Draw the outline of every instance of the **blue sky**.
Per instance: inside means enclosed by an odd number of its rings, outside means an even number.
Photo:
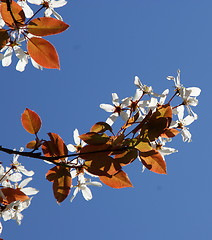
[[[185,1],[163,0],[159,1],[123,0],[90,0],[72,0],[64,7],[58,10],[66,23],[70,24],[70,28],[62,34],[45,38],[56,46],[60,59],[61,70],[48,70],[38,71],[29,64],[24,72],[20,73],[15,70],[16,58],[10,67],[6,68],[1,67],[1,137],[0,145],[11,148],[19,148],[34,139],[22,127],[20,117],[26,107],[35,111],[42,117],[42,127],[40,136],[45,137],[48,132],[58,133],[66,143],[73,143],[72,133],[76,127],[80,133],[86,133],[95,122],[107,120],[108,114],[99,108],[100,103],[111,103],[111,93],[116,92],[122,98],[135,95],[134,77],[138,75],[143,84],[151,85],[155,91],[160,93],[167,88],[172,89],[173,83],[166,80],[166,76],[171,75],[176,76],[178,67],[181,71],[181,80],[185,87],[197,86],[203,89],[199,98],[199,104],[195,109],[199,119],[190,126],[192,137],[192,143],[183,143],[180,135],[173,140],[171,146],[177,148],[179,152],[166,157],[168,172],[166,176],[152,173],[148,171],[141,173],[142,167],[138,160],[125,169],[134,187],[120,190],[115,190],[105,186],[101,189],[92,187],[93,199],[87,203],[79,193],[73,203],[69,202],[70,197],[59,206],[53,196],[51,183],[45,180],[45,175],[50,166],[38,160],[19,158],[26,167],[36,172],[30,185],[41,191],[33,198],[31,206],[23,212],[24,218],[20,227],[13,221],[3,222],[3,238],[8,240],[13,239],[82,239],[140,239],[151,240],[155,239],[168,240],[201,239],[208,240],[212,238],[211,220],[212,204],[212,180],[211,173],[212,163],[209,151],[211,127],[210,123],[212,60],[212,29],[212,2],[208,0],[203,1],[191,0]],[[11,157],[0,152],[0,159],[6,166],[10,164]]]

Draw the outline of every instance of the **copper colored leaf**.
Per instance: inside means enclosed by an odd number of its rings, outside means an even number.
[[[120,170],[120,171],[111,177],[103,176],[99,176],[100,180],[105,184],[113,188],[119,189],[122,188],[129,187],[133,187],[132,182],[131,184],[130,180],[127,175],[124,171]]]
[[[49,137],[50,137],[50,141],[46,141],[42,144],[42,148],[43,154],[47,157],[56,157],[63,156],[68,154],[68,151],[66,146],[64,142],[60,136],[58,134],[54,133],[48,133]],[[65,160],[65,157],[60,159],[63,160],[61,161]],[[54,160],[57,162],[60,160]]]
[[[9,37],[8,32],[4,29],[0,29],[0,51],[9,41]]]
[[[57,203],[60,203],[66,199],[70,192],[72,181],[69,168],[68,168],[61,166],[56,166],[51,169],[50,169],[46,175],[46,177],[49,181],[53,182],[53,192],[55,197],[57,201]]]
[[[134,116],[127,121],[126,122],[121,129],[125,129],[131,126],[135,123],[139,116],[139,110]]]
[[[10,12],[9,10],[8,12],[8,8],[7,1],[5,0],[1,0],[1,12],[2,18],[8,27],[15,28],[17,24],[18,28],[19,27],[23,26],[25,21],[25,16],[22,7],[16,3],[16,2],[12,0],[10,4],[12,15],[13,13],[14,19],[13,18]],[[16,22],[14,20],[15,18]]]
[[[148,123],[146,127],[148,132],[148,136],[151,142],[157,139],[165,130],[165,129],[169,127],[172,120],[172,110],[169,104],[167,104],[165,105],[159,106],[150,118]]]
[[[42,18],[37,18],[30,21],[27,27],[28,32],[34,35],[39,36],[46,36],[60,33],[66,30],[69,26],[69,25],[57,19],[50,17],[40,17]]]
[[[27,44],[27,47],[29,55],[31,56],[34,61],[40,65],[45,68],[56,69],[60,69],[59,60],[59,58],[55,48],[54,47],[51,43],[44,39],[35,37],[31,37],[33,38],[30,38]]]
[[[35,134],[40,130],[41,124],[41,120],[38,114],[35,112],[27,108],[26,108],[21,117],[22,124],[26,131],[27,131],[31,134]]]
[[[110,130],[108,131],[113,132],[111,126],[105,122],[97,122],[96,124],[91,127],[91,132],[102,133],[106,131],[106,130]]]
[[[131,163],[137,158],[138,154],[136,149],[131,149],[133,150],[126,150],[122,153],[120,154],[116,154],[114,158],[119,162],[121,166],[123,166],[127,165]]]
[[[25,146],[29,149],[35,149],[36,145],[36,141],[34,140],[30,142]]]
[[[177,129],[171,128],[167,128],[161,135],[161,137],[167,138],[171,138],[176,136],[179,132]]]
[[[93,132],[88,132],[88,133],[80,135],[79,138],[88,144],[95,145],[101,145],[106,143],[109,139],[109,137],[104,133],[101,134]]]
[[[83,166],[89,173],[100,176],[109,176],[113,175],[118,171],[121,169],[121,165],[115,160],[111,157],[102,153],[94,153],[96,154],[92,154],[86,155],[87,160],[85,161]]]
[[[4,188],[0,190],[3,192],[3,193],[6,199],[7,200],[3,199],[0,195],[0,202],[6,205],[7,205],[15,201],[21,200],[19,201],[24,201],[30,198],[22,192],[22,191],[18,189],[8,188]]]
[[[136,147],[139,151],[139,156],[144,166],[151,171],[157,173],[162,174],[166,174],[166,164],[163,158],[159,152],[153,148],[151,146],[148,142],[140,142]]]

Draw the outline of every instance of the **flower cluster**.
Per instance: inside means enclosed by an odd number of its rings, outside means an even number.
[[[32,197],[27,197],[38,193],[37,189],[30,187],[26,187],[28,183],[32,180],[32,176],[33,176],[35,172],[26,170],[22,164],[18,162],[19,155],[14,154],[12,164],[11,162],[11,167],[4,168],[2,164],[0,164],[0,182],[1,186],[0,193],[0,215],[3,219],[5,221],[12,219],[16,220],[17,224],[20,225],[22,220],[23,216],[21,212],[25,209],[29,207]],[[24,151],[21,147],[20,152]],[[27,178],[23,179],[24,174]],[[1,232],[2,230],[2,224],[1,226]]]
[[[53,9],[64,6],[67,2],[64,0],[18,0],[17,2],[13,1],[1,1],[0,24],[0,58],[3,67],[11,66],[13,51],[18,59],[16,70],[23,72],[30,59],[33,66],[38,69],[49,68],[59,68],[59,61],[57,53],[53,45],[40,37],[59,33],[67,29],[68,25],[63,22],[61,16]],[[34,14],[33,11],[27,2],[41,7]],[[42,10],[44,10],[44,17],[32,19]],[[23,50],[22,47],[23,42],[27,44],[27,50]],[[53,14],[55,18],[50,17]],[[6,29],[2,28],[6,26]]]
[[[86,201],[91,200],[93,196],[90,187],[95,186],[100,187],[104,184],[110,187],[118,189],[133,186],[127,174],[122,168],[136,160],[142,163],[142,168],[158,174],[167,174],[167,170],[165,157],[178,151],[174,148],[167,146],[172,140],[176,136],[180,133],[184,142],[191,142],[191,133],[187,127],[197,119],[197,115],[192,108],[198,104],[197,98],[200,94],[201,90],[196,87],[185,88],[180,82],[180,71],[178,70],[177,78],[168,75],[167,80],[174,80],[174,91],[172,96],[168,99],[169,90],[167,88],[160,94],[154,92],[151,86],[143,85],[136,75],[134,83],[137,88],[134,95],[120,100],[116,93],[112,93],[112,104],[101,104],[100,108],[111,113],[105,122],[101,121],[94,124],[91,128],[89,132],[79,135],[79,131],[75,128],[73,136],[75,143],[66,145],[62,139],[58,134],[50,132],[48,135],[49,139],[39,138],[39,132],[41,128],[41,120],[38,114],[30,109],[26,108],[21,117],[22,125],[27,132],[35,136],[35,140],[29,142],[26,146],[31,152],[24,152],[21,148],[19,152],[4,148],[0,146],[0,151],[8,153],[17,153],[20,155],[40,159],[54,165],[46,174],[46,179],[52,183],[53,191],[54,196],[58,204],[62,203],[69,195],[72,192],[70,199],[71,203],[80,191]],[[5,168],[0,164],[0,182],[2,185],[0,192],[1,215],[4,220],[15,219],[19,225],[23,216],[20,212],[29,206],[31,199],[27,196],[36,194],[38,190],[25,186],[31,181],[31,177],[34,173],[25,169],[18,161],[18,155],[14,155],[13,161],[10,168]],[[115,133],[113,127],[114,123],[120,116],[123,121],[119,130]],[[22,181],[22,173],[28,177]],[[173,102],[180,102],[176,105],[172,106]],[[43,154],[37,152],[40,148]],[[99,179],[99,181],[92,180],[92,178]]]

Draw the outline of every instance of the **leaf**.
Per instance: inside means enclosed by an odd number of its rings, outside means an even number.
[[[127,121],[126,122],[121,129],[126,129],[131,126],[135,123],[139,116],[139,110],[134,116]]]
[[[60,203],[66,199],[70,192],[72,181],[69,168],[68,168],[61,166],[55,166],[47,172],[46,177],[46,179],[52,182],[53,182],[53,192],[55,197],[57,201],[57,203]]]
[[[8,188],[4,188],[0,190],[3,192],[3,193],[6,199],[7,200],[3,199],[0,195],[0,202],[6,205],[8,205],[13,202],[16,201],[21,200],[19,201],[24,201],[30,198],[22,192],[22,191],[18,189]]]
[[[90,131],[92,132],[101,133],[106,132],[104,131],[108,130],[112,133],[113,131],[111,126],[105,122],[97,122],[96,124],[92,126]]]
[[[136,149],[131,149],[133,150],[127,150],[124,152],[120,154],[116,154],[114,158],[119,162],[121,166],[123,166],[127,165],[131,163],[137,158],[138,154]]]
[[[166,174],[166,164],[163,158],[159,152],[150,146],[149,142],[145,142],[141,141],[135,148],[139,150],[139,156],[144,166],[151,171],[160,174]]]
[[[177,129],[171,128],[167,128],[160,136],[164,138],[172,138],[176,136],[179,132]]]
[[[4,29],[0,29],[0,51],[9,41],[9,37],[8,32]]]
[[[48,133],[49,137],[50,137],[50,141],[46,141],[42,144],[42,148],[43,154],[47,157],[56,157],[63,156],[68,154],[68,150],[64,142],[60,136],[58,134],[54,133]],[[63,157],[65,158],[61,158],[62,162],[63,161],[67,158]],[[55,162],[59,162],[59,158],[58,160],[55,160]]]
[[[11,10],[14,17],[16,21],[15,23],[14,20],[11,15],[10,11],[8,11],[8,7],[7,0],[1,0],[1,12],[2,18],[8,27],[9,26],[11,28],[15,28],[16,26],[20,27],[24,25],[25,19],[25,15],[21,6],[16,3],[16,2],[12,0],[10,4]]]
[[[130,180],[127,175],[123,170],[120,170],[120,171],[111,177],[103,176],[99,176],[100,180],[105,184],[113,188],[119,189],[122,188],[129,187],[133,187],[132,182],[131,184]]]
[[[86,160],[83,165],[83,168],[87,170],[89,173],[100,176],[109,176],[113,175],[121,169],[121,165],[115,160],[111,157],[102,153],[96,153],[94,154],[86,154]]]
[[[147,131],[146,133],[151,141],[153,141],[157,139],[165,130],[165,129],[169,127],[172,120],[172,110],[169,104],[164,105],[160,106],[159,106],[156,110],[152,115],[149,120],[148,124],[146,126]]]
[[[38,114],[35,112],[27,108],[26,108],[21,117],[22,124],[26,131],[30,133],[31,134],[38,134],[36,133],[40,130],[41,124],[41,120]]]
[[[109,138],[105,133],[100,134],[93,132],[88,132],[88,133],[80,135],[79,138],[88,144],[95,145],[99,145],[104,144],[108,142]]]
[[[41,38],[31,37],[33,38],[30,38],[27,44],[27,47],[29,55],[30,55],[35,62],[45,68],[56,69],[60,69],[59,60],[58,54],[57,54],[56,50],[52,44],[46,40],[45,40]]]
[[[57,34],[62,32],[66,30],[69,26],[69,25],[64,22],[54,18],[50,17],[39,17],[41,18],[37,18],[30,21],[27,27],[28,32],[34,35],[39,36],[45,36]]]
[[[36,145],[37,144],[35,140],[34,140],[30,142],[25,146],[29,149],[35,149]]]

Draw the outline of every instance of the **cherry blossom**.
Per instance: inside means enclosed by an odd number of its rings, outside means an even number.
[[[79,133],[78,129],[75,129],[73,135],[74,141],[76,145],[70,144],[67,145],[67,147],[70,152],[75,152],[76,150],[76,152],[80,150],[80,149],[86,145],[86,143],[79,138]]]
[[[29,18],[31,18],[33,15],[33,11],[32,10],[28,5],[26,0],[18,0],[17,2],[22,8],[26,17]]]

